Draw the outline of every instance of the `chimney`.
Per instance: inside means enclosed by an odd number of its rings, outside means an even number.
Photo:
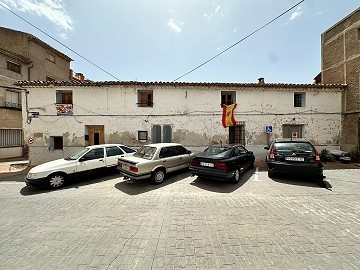
[[[78,80],[83,81],[84,81],[84,75],[81,73],[76,73],[75,76]]]
[[[69,71],[69,77],[70,79],[73,78],[73,71],[71,68]]]
[[[258,79],[258,83],[261,84],[265,84],[265,81],[263,77],[261,77]]]

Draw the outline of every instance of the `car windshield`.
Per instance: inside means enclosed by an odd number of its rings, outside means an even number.
[[[90,150],[88,148],[84,148],[79,151],[64,159],[67,160],[76,160],[84,154]]]
[[[209,146],[202,154],[202,156],[213,157],[224,157],[228,155],[231,151],[232,150],[226,147],[216,146]]]
[[[156,147],[144,146],[139,149],[138,149],[134,155],[136,157],[138,157],[151,160],[153,157],[156,151]]]
[[[274,146],[274,150],[278,152],[289,152],[306,153],[315,154],[314,152],[314,148],[311,145],[311,144],[304,142],[282,142],[280,143],[275,143]]]

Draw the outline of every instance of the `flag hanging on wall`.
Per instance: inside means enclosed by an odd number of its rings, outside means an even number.
[[[223,105],[222,123],[224,127],[233,126],[237,125],[236,124],[236,121],[234,117],[234,111],[237,105],[236,102],[235,104],[227,105]]]

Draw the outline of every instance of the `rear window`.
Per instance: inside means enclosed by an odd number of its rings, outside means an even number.
[[[151,160],[153,157],[156,151],[156,147],[144,146],[139,149],[138,149],[134,155],[136,157],[138,157]]]
[[[208,147],[202,154],[202,156],[215,157],[225,157],[229,156],[232,150],[230,147],[230,149],[225,147],[218,147],[210,146],[212,147]]]
[[[282,151],[302,152],[310,153],[315,154],[315,152],[314,148],[311,144],[304,142],[278,142],[280,143],[275,143],[273,147],[275,151],[281,152]]]

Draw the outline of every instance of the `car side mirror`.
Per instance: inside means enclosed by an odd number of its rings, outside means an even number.
[[[81,162],[83,162],[87,160],[87,158],[86,157],[82,157],[78,160]]]
[[[253,154],[253,152],[252,151],[248,151],[248,154]]]
[[[186,152],[189,154],[193,153],[189,150]]]
[[[269,150],[269,147],[267,146],[263,148],[266,150]]]

